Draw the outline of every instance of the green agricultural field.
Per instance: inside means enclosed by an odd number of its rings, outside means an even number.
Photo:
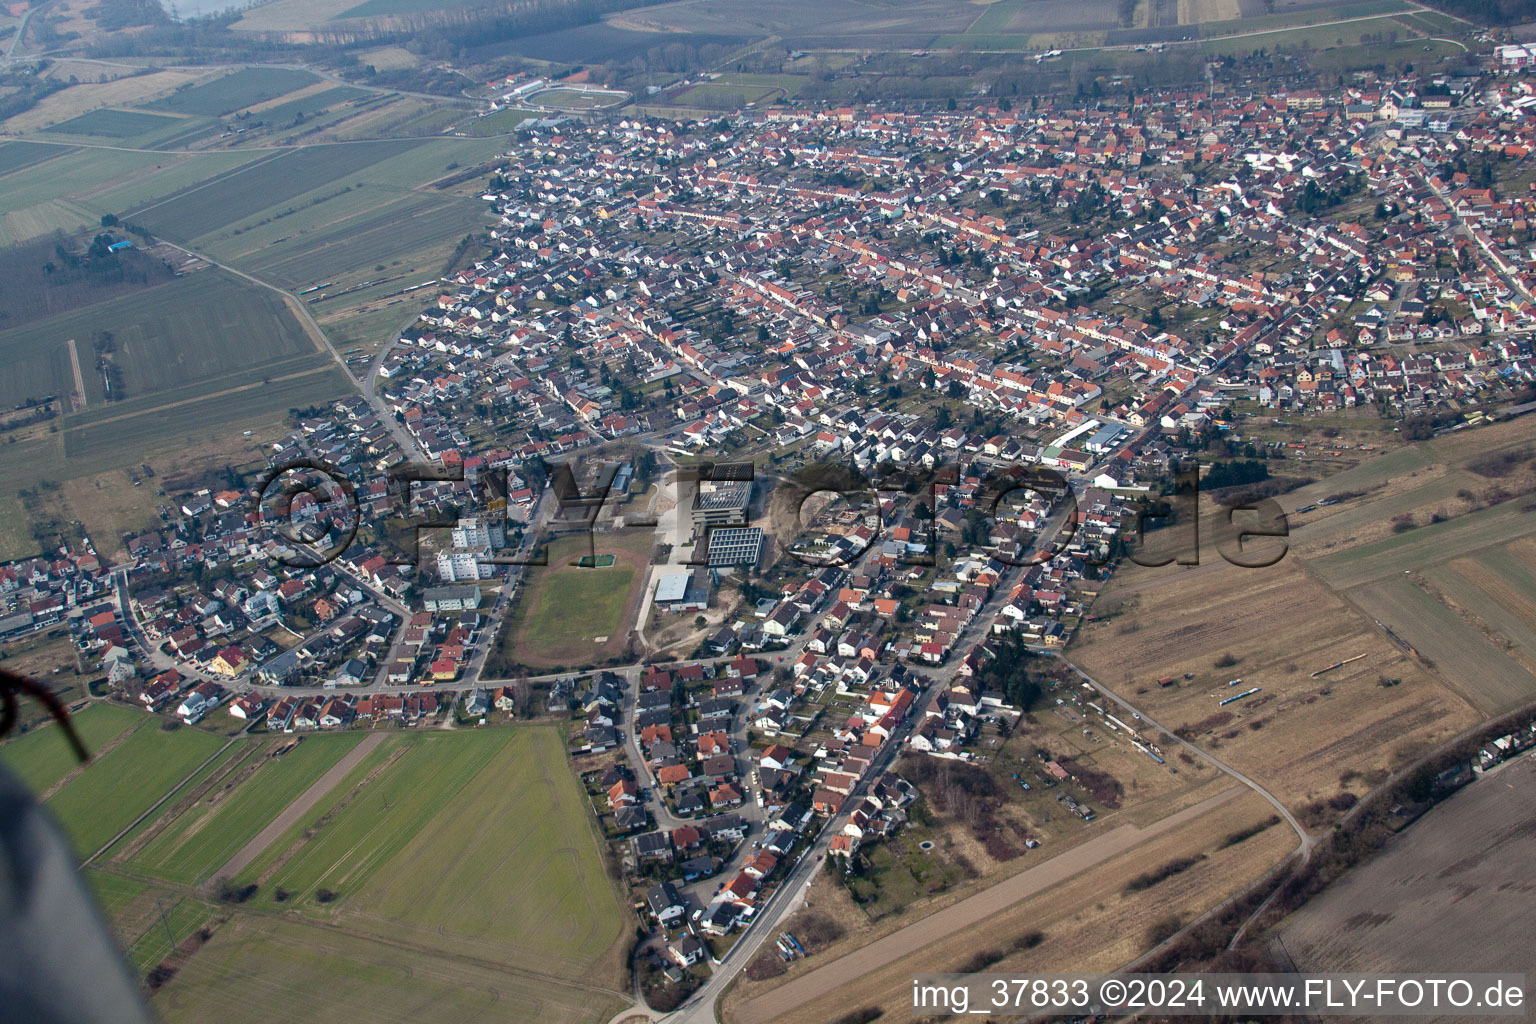
[[[97,305],[85,307],[0,332],[0,354],[10,371],[0,383],[0,404],[11,405],[52,394],[68,394],[73,388],[67,342],[75,338],[83,373],[88,408],[100,413],[109,408],[103,375],[95,370],[94,340],[109,331],[114,349],[110,356],[120,375],[116,395],[138,398],[243,369],[266,375],[275,360],[315,353],[315,345],[277,294],[240,282],[219,270],[195,273]]]
[[[154,455],[208,445],[247,429],[273,431],[279,429],[289,408],[323,404],[352,393],[352,387],[335,365],[326,365],[302,374],[265,383],[251,378],[238,385],[239,390],[211,394],[172,409],[151,410],[66,430],[63,448],[69,475],[95,474]]]
[[[78,203],[100,213],[121,214],[131,209],[142,210],[150,204],[176,194],[186,189],[210,182],[241,167],[265,160],[273,159],[280,154],[259,151],[245,152],[236,151],[183,154],[165,154],[150,173],[136,176],[119,184],[107,183],[79,194]]]
[[[34,142],[18,141],[0,144],[0,176],[76,151],[74,147]]]
[[[1492,716],[1507,711],[1536,698],[1536,677],[1465,622],[1435,596],[1424,591],[1409,578],[1400,575],[1353,589],[1346,595],[1376,620],[1384,623],[1431,661],[1443,679],[1484,713]]]
[[[1337,588],[1346,588],[1396,575],[1489,548],[1536,531],[1536,518],[1525,512],[1521,500],[1513,500],[1433,524],[1426,525],[1339,553],[1311,560],[1310,564],[1328,583]]]
[[[318,93],[298,98],[251,113],[251,120],[263,122],[268,125],[287,125],[301,114],[307,119],[331,108],[353,100],[374,95],[366,91],[348,86],[337,86]]]
[[[129,738],[87,766],[48,801],[48,805],[71,836],[76,850],[84,857],[94,853],[218,751],[223,744],[219,738],[189,727],[168,732],[154,725],[138,728]]]
[[[1356,47],[1362,36],[1398,32],[1400,36],[1406,31],[1393,17],[1384,16],[1338,24],[1320,24],[1289,29],[1263,30],[1255,34],[1203,39],[1200,44],[1201,52],[1213,55],[1246,54],[1258,49],[1305,49],[1322,50],[1334,47]],[[1417,50],[1422,56],[1422,43]]]
[[[80,764],[62,731],[50,723],[0,746],[0,760],[37,794],[44,793]],[[71,717],[71,722],[88,752],[96,755],[119,736],[151,720],[146,714],[123,706],[94,702]]]
[[[451,743],[487,747],[493,755],[449,800],[432,800],[436,813],[414,833],[348,903],[350,913],[376,920],[381,935],[437,944],[446,951],[479,952],[565,977],[580,977],[602,960],[624,930],[613,888],[607,878],[590,828],[584,795],[566,761],[561,734],[554,727],[540,726],[451,738]],[[439,868],[425,874],[414,869],[427,863]]]
[[[1256,33],[1315,25],[1348,19],[1368,18],[1412,11],[1415,7],[1404,0],[1358,0],[1358,2],[1314,7],[1235,19],[1205,22],[1199,26],[1201,38],[1206,39],[1237,34]],[[1339,25],[1339,29],[1355,29],[1354,25]]]
[[[1022,0],[998,0],[985,8],[968,29],[965,34],[993,34],[1006,32],[1010,22],[1023,6]]]
[[[45,129],[54,133],[101,136],[119,139],[132,138],[159,129],[171,127],[179,122],[177,118],[138,111],[132,111],[102,108],[76,117]]]
[[[185,87],[168,96],[144,105],[146,109],[210,116],[222,116],[312,85],[320,79],[307,72],[289,69],[261,67],[244,69],[203,84]]]
[[[444,258],[465,235],[482,231],[487,227],[486,204],[477,200],[448,196],[429,196],[412,193],[402,194],[373,187],[358,190],[357,198],[366,204],[354,215],[301,230],[293,220],[278,222],[214,246],[221,258],[292,290],[328,281],[337,283],[325,291],[332,296],[344,286],[388,276],[396,279],[389,291],[436,277],[442,271]],[[284,241],[262,246],[253,243],[277,229],[292,232]],[[392,263],[403,258],[411,265],[393,268]],[[431,256],[423,268],[417,256]],[[383,263],[385,271],[374,270]]]
[[[241,781],[233,791],[216,790],[182,813],[131,858],[133,872],[191,886],[204,882],[364,737],[359,733],[309,736],[282,756],[273,758],[268,751],[257,772]]]
[[[174,950],[173,941],[178,945],[215,915],[214,906],[196,898],[172,896],[162,901],[156,909],[165,911],[163,918],[157,914],[153,924],[127,949],[127,959],[143,978]]]
[[[239,917],[218,932],[157,996],[153,1004],[160,1019],[170,1024],[309,1024],[317,1019],[385,1024],[461,1024],[466,1021],[516,1021],[543,1024],[603,1024],[626,1005],[609,981],[600,992],[587,977],[565,985],[546,976],[525,974],[514,964],[492,966],[474,958],[439,955],[286,919]],[[424,865],[416,874],[429,874],[434,866]]]
[[[203,1020],[218,1006],[221,1021],[270,1023],[313,1019],[315,986],[323,977],[326,1013],[402,1022],[473,1019],[515,1004],[515,1019],[566,1024],[601,1024],[621,1007],[623,945],[630,922],[605,871],[583,793],[567,762],[563,733],[552,725],[392,734],[235,881],[260,882],[259,890],[169,984],[155,1003],[164,1020]],[[336,894],[328,903],[317,898],[321,888]]]
[[[61,230],[70,231],[98,223],[100,212],[87,209],[75,197],[100,189],[112,181],[131,177],[172,159],[163,154],[139,152],[113,152],[105,158],[100,150],[59,147],[61,155],[17,169],[5,176],[0,191],[0,244],[10,244]]]
[[[110,918],[114,918],[131,903],[148,889],[147,883],[108,873],[92,867],[84,870],[83,875],[91,891],[101,908]]]
[[[146,209],[126,211],[128,218],[142,223],[152,231],[180,241],[190,241],[265,212],[284,209],[297,197],[314,190],[333,192],[356,184],[363,169],[388,158],[399,155],[422,143],[411,140],[308,147],[284,151],[280,156],[233,172],[204,187],[194,186]]]
[[[293,853],[264,885],[254,901],[276,905],[275,894],[280,887],[294,894],[288,904],[319,908],[318,889],[329,888],[346,900],[367,886],[371,876],[433,818],[445,801],[453,798],[494,756],[505,737],[488,733],[465,736],[430,734],[387,742],[372,754],[334,792],[338,799],[347,794],[359,771],[384,759],[394,758],[389,767],[338,810],[329,799],[317,807],[297,827],[272,846],[235,880],[242,884],[259,880],[267,866],[289,851]],[[301,834],[329,815],[329,820],[308,840]]]

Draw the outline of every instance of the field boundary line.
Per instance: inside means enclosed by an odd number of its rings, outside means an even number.
[[[88,866],[154,813],[210,765],[223,755],[232,746],[245,738],[245,730],[227,739],[227,742],[192,770],[158,800],[107,842],[88,857],[83,859],[80,865],[82,869]]]
[[[233,879],[309,811],[355,767],[385,739],[385,733],[373,732],[364,738],[284,808],[220,868],[213,873],[212,878],[226,877]]]

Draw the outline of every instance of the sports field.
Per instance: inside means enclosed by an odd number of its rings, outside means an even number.
[[[639,530],[616,535],[579,535],[557,539],[548,547],[548,565],[532,569],[515,614],[498,638],[498,645],[509,645],[500,653],[516,662],[533,666],[598,662],[622,652],[636,608],[636,599],[644,579],[653,537]],[[585,568],[576,563],[582,558],[613,556],[613,562],[606,567]]]

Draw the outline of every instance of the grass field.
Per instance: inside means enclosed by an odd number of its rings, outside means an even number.
[[[191,886],[206,882],[224,864],[301,793],[361,740],[362,733],[310,736],[280,757],[271,757],[272,749],[263,752],[257,770],[231,782],[233,789],[220,788],[203,796],[195,805],[181,813],[131,857],[130,865],[133,872]],[[281,748],[285,741],[277,741],[271,748]]]
[[[67,830],[77,851],[83,856],[91,855],[224,745],[218,737],[187,727],[167,732],[152,723],[140,727],[126,740],[90,764],[55,793],[47,804]]]
[[[327,1013],[348,1010],[369,1021],[463,1020],[515,999],[514,1019],[599,1024],[619,1009],[625,916],[599,856],[584,796],[567,764],[562,734],[551,726],[391,735],[238,879],[261,882],[258,892],[168,986],[154,1004],[164,1020],[204,1020],[220,1006],[219,1020],[268,1022],[312,1019],[316,983],[323,977]],[[173,829],[151,840],[132,863],[196,843],[210,829],[224,834],[195,859],[207,862],[233,839],[233,822],[252,835],[282,801],[274,794],[251,803],[273,765],[266,765],[235,790],[229,808],[210,811],[203,800],[184,812]],[[145,899],[133,886],[102,880],[103,902]],[[354,737],[307,738],[302,748]],[[329,752],[304,766],[312,778]],[[245,913],[287,907],[288,916]],[[323,887],[337,894],[330,902],[316,898]]]
[[[102,136],[117,139],[130,138],[177,124],[177,118],[143,112],[102,108],[49,127],[48,131],[69,134]]]
[[[208,116],[222,116],[252,105],[267,101],[313,84],[319,79],[306,71],[263,67],[243,69],[205,83],[180,88],[170,95],[144,105],[147,109]]]
[[[80,765],[62,731],[53,725],[46,725],[0,746],[0,760],[37,794],[42,794]],[[112,741],[126,732],[150,721],[146,714],[117,705],[95,702],[72,717],[72,724],[88,752],[97,754]]]
[[[515,966],[403,947],[281,918],[265,920],[237,917],[200,950],[153,1002],[160,1019],[170,1024],[202,1024],[213,1019],[225,1024],[310,1024],[321,1006],[327,1018],[394,1024],[460,1024],[465,1021],[511,1019],[549,1024],[604,1024],[625,1005],[617,995],[592,991],[587,983],[565,984],[551,978],[524,973]]]
[[[510,636],[511,648],[507,653],[516,661],[533,665],[598,661],[622,651],[639,587],[644,578],[652,538],[633,531],[617,536],[595,535],[560,538],[548,546],[548,565],[531,571],[529,584],[520,599],[514,619],[506,626],[498,642],[505,643]],[[617,562],[608,568],[583,568],[573,563],[581,557],[614,554]]]

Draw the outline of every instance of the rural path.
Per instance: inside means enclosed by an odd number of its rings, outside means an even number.
[[[759,1024],[780,1017],[813,1000],[833,994],[849,982],[887,966],[957,932],[974,927],[995,914],[1148,841],[1180,827],[1229,802],[1244,793],[1240,787],[1232,787],[1143,828],[1127,822],[1037,866],[1029,868],[952,905],[854,951],[743,1004],[736,1015],[741,1024]]]
[[[384,740],[384,734],[376,732],[368,735],[283,810],[214,874],[214,878],[235,878],[269,846],[292,827],[306,814],[357,765]]]
[[[373,408],[407,458],[424,462],[429,461],[414,439],[385,406],[377,393],[371,372],[366,380],[360,380],[352,371],[342,354],[312,315],[302,300],[284,288],[214,259],[205,254],[166,240],[156,238],[160,243],[225,271],[258,286],[275,292],[282,297],[320,348],[327,352],[352,384]]]
[[[1284,803],[1256,781],[1200,748],[1186,741],[1148,716],[1129,702],[1101,684],[1063,656],[1060,660],[1102,696],[1118,705],[1147,726],[1164,734],[1168,739],[1254,791],[1266,799],[1297,833],[1303,860],[1307,859],[1319,840],[1307,831]]]

